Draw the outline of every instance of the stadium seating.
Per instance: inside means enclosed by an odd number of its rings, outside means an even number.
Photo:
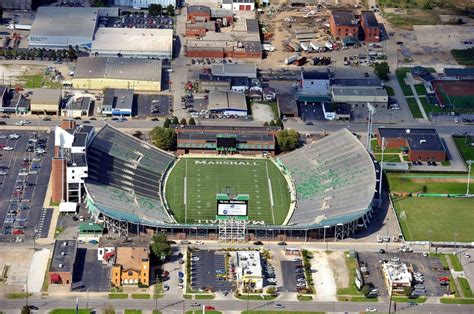
[[[166,221],[170,220],[162,204],[160,197],[160,186],[163,174],[174,160],[174,156],[158,149],[118,130],[107,125],[97,133],[88,149],[87,157],[88,163],[88,176],[86,183],[89,196],[93,197],[96,206],[102,210],[112,212],[112,217],[119,215],[130,215],[135,219],[147,219],[153,221]]]
[[[348,130],[344,129],[313,143],[280,158],[280,162],[289,172],[295,184],[297,196],[297,205],[289,224],[327,224],[331,221],[342,223],[348,222],[354,214],[364,212],[370,208],[376,183],[375,171],[373,163],[368,153],[356,137],[351,134]]]

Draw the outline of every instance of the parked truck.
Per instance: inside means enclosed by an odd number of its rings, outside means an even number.
[[[308,51],[309,47],[308,43],[304,42],[302,42],[300,43],[300,47],[301,47],[303,51]]]
[[[285,59],[285,64],[288,65],[294,62],[298,59],[299,55],[297,54],[293,54],[295,55],[289,56],[289,57]]]
[[[21,24],[9,24],[7,28],[9,29],[16,30],[31,30],[31,25]]]
[[[295,63],[296,66],[302,66],[306,63],[307,59],[306,57],[302,57],[298,59],[297,59]]]
[[[266,51],[272,52],[275,51],[275,47],[273,45],[269,44],[263,44],[263,50]]]

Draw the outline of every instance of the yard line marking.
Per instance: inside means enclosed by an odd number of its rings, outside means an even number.
[[[266,174],[268,182],[269,191],[271,207],[272,216],[273,224],[275,224],[274,206],[273,197],[271,182],[269,177],[268,168],[268,162],[265,162],[266,172]]]
[[[185,206],[185,224],[187,221],[187,160],[186,158],[185,164],[185,168],[184,185],[184,197],[183,201]]]

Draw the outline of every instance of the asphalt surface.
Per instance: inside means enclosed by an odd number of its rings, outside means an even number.
[[[110,289],[110,268],[103,265],[102,262],[97,260],[97,249],[78,248],[76,255],[75,266],[73,276],[73,282],[71,290],[85,292],[85,291],[92,292],[108,292]]]
[[[42,211],[44,198],[46,193],[49,180],[51,165],[51,155],[54,145],[53,135],[45,132],[38,133],[40,138],[47,138],[47,152],[43,157],[37,156],[33,153],[26,152],[27,143],[29,138],[33,138],[34,131],[12,131],[0,130],[0,135],[6,135],[7,139],[0,139],[0,144],[13,147],[14,151],[1,151],[0,164],[8,166],[8,174],[0,177],[1,188],[0,193],[0,223],[2,227],[2,234],[0,237],[0,241],[14,241],[17,235],[11,235],[15,227],[22,227],[27,238],[32,238],[36,230],[42,232],[49,229],[50,218],[43,219],[41,231],[39,228],[39,223],[42,217]],[[17,215],[8,214],[9,219],[15,218],[15,223],[4,223],[8,210],[17,210]],[[25,176],[20,176],[19,172],[28,172],[34,163],[38,174],[29,174]],[[14,133],[21,136],[15,140],[10,139],[9,135]],[[29,164],[22,163],[24,158],[30,159]],[[12,202],[13,199],[18,199],[22,202]],[[38,161],[32,161],[36,157],[41,159]],[[19,188],[23,185],[23,189]]]
[[[199,261],[191,261],[191,273],[192,271],[191,280],[193,289],[197,290],[202,289],[207,287],[212,288],[213,291],[230,291],[232,287],[232,283],[218,277],[218,272],[225,273],[225,255],[221,253],[216,254],[216,251],[210,250],[203,250],[199,251],[193,252],[192,257],[198,257]]]
[[[289,292],[296,292],[297,290],[297,285],[296,287],[297,281],[296,275],[295,269],[296,271],[296,265],[302,265],[302,261],[281,261],[281,269],[283,280],[283,289],[284,289]],[[304,275],[304,272],[301,273]]]

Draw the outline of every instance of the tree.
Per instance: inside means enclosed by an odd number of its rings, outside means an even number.
[[[283,129],[284,126],[282,120],[279,118],[278,118],[275,123],[275,125]]]
[[[76,59],[77,59],[77,55],[75,49],[71,46],[73,45],[69,45],[69,48],[67,54],[70,61],[72,61]]]
[[[166,10],[168,15],[170,16],[174,16],[175,14],[175,10],[174,6],[170,4],[170,5],[167,6]]]
[[[138,130],[134,132],[133,136],[138,139],[141,139],[143,135],[143,133],[139,130]]]
[[[165,234],[164,233],[160,233],[153,236],[152,239],[151,247],[152,251],[157,258],[163,260],[170,256],[172,252],[171,245],[167,242],[167,238]]]
[[[277,133],[277,144],[280,151],[285,152],[294,150],[297,147],[298,143],[299,134],[293,129],[284,129],[286,130],[282,130]]]
[[[275,126],[275,121],[273,120],[271,120],[269,125],[271,126]]]
[[[148,11],[151,16],[156,16],[161,15],[162,11],[162,5],[160,4],[150,4],[148,8]]]
[[[3,8],[4,7],[0,6],[0,20],[4,19],[3,18]]]
[[[168,118],[166,118],[163,125],[163,128],[169,128],[169,127],[171,123],[170,119]]]
[[[377,64],[376,64],[374,68],[374,72],[377,76],[380,79],[386,81],[390,78],[389,77],[388,75],[390,72],[389,66],[387,62],[381,62]]]
[[[184,125],[183,126],[187,125],[187,122],[185,118],[182,118],[180,122],[180,125]]]
[[[173,129],[160,127],[156,127],[150,131],[150,137],[152,141],[155,146],[161,149],[167,150],[171,150],[175,145],[176,137],[176,135]]]
[[[268,127],[269,125],[269,124],[266,120],[263,125],[264,127]]]
[[[195,119],[191,117],[188,122],[188,125],[196,125]]]
[[[173,118],[171,122],[171,124],[175,125],[179,124],[178,118],[176,116],[174,117]]]

